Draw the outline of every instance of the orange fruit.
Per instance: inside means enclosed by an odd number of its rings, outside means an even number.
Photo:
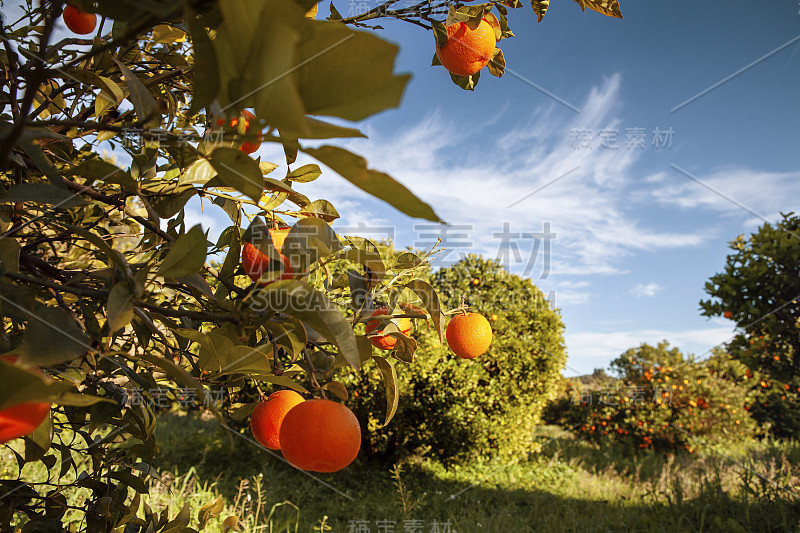
[[[282,423],[287,413],[294,407],[305,400],[301,395],[292,390],[282,390],[273,393],[265,400],[258,403],[251,414],[250,421],[251,429],[254,437],[261,445],[273,450],[280,450],[279,436]]]
[[[449,347],[458,357],[472,359],[486,352],[492,342],[492,330],[488,320],[480,314],[474,313],[466,313],[452,317],[446,329],[446,336]]]
[[[336,472],[348,466],[357,457],[361,443],[361,429],[358,421],[352,411],[342,404],[327,399],[313,399],[298,404],[287,413],[280,428],[280,446],[285,459],[292,465],[302,470],[327,473]]]
[[[96,14],[84,12],[72,6],[67,5],[62,14],[63,21],[69,30],[76,34],[84,35],[92,33],[96,27],[97,19]]]
[[[260,129],[256,135],[255,142],[245,141],[239,149],[245,153],[250,154],[258,150],[262,142],[263,134]],[[250,123],[255,120],[255,115],[247,110],[243,110],[240,115],[241,118],[244,125],[244,131],[245,135],[249,133],[250,127]],[[233,118],[230,122],[230,127],[235,128],[239,125],[239,118]],[[217,120],[217,125],[221,127],[224,126],[225,122],[222,118]]]
[[[269,256],[260,251],[258,247],[251,243],[245,241],[242,251],[242,264],[245,272],[254,282],[258,283],[261,278],[265,273],[276,270]],[[280,227],[278,228],[272,228],[268,230],[274,246],[277,251],[284,266],[284,270],[279,279],[292,279],[294,275],[289,258],[282,254],[283,245],[290,227]],[[261,282],[261,286],[266,286],[273,281]]]
[[[392,350],[396,344],[397,338],[387,334],[383,336],[374,336],[369,338],[373,346],[382,350]],[[397,324],[403,334],[408,335],[411,329],[411,320],[408,318],[399,318]],[[382,323],[378,320],[371,320],[366,322],[366,330],[367,334],[380,327]],[[374,310],[371,316],[390,315],[391,311],[387,305]]]
[[[0,444],[4,443],[31,433],[47,418],[50,408],[50,404],[45,402],[27,402],[8,407],[0,411]],[[1,359],[12,363],[16,362],[18,356],[5,356]]]
[[[438,59],[447,70],[456,75],[467,76],[474,74],[486,66],[493,57],[496,44],[496,36],[493,28],[484,18],[476,29],[472,30],[463,22],[458,22],[447,27],[448,39],[447,43],[436,51]]]
[[[725,310],[723,314],[724,318],[729,319],[732,317],[732,312],[728,310]]]
[[[260,147],[263,137],[262,131],[259,131],[256,136],[256,140],[254,142],[248,141],[244,142],[241,147],[240,150],[248,154],[255,152]],[[255,117],[248,109],[241,112],[244,119],[246,135],[249,131],[251,121],[255,121]]]

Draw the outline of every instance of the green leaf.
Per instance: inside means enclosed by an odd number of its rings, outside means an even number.
[[[180,212],[184,208],[186,204],[196,193],[195,188],[190,188],[178,194],[170,195],[163,195],[151,196],[147,198],[151,206],[158,216],[163,219],[170,219]]]
[[[124,100],[124,93],[117,83],[106,77],[98,75],[90,70],[82,69],[71,69],[63,72],[56,70],[55,75],[63,74],[61,77],[68,81],[77,80],[100,89],[107,97],[111,101],[118,105]]]
[[[26,369],[0,358],[0,411],[14,405],[32,402],[51,402],[56,400],[64,393],[72,388],[72,384],[60,382],[53,382],[42,375]]]
[[[122,470],[120,471],[113,472],[108,476],[112,479],[120,481],[127,486],[134,489],[137,493],[147,493],[148,491],[147,487],[143,479],[127,471]]]
[[[152,29],[151,41],[155,43],[172,44],[186,39],[186,33],[182,30],[168,24],[159,24]]]
[[[52,435],[53,429],[52,416],[49,412],[44,421],[31,433],[24,437],[25,449],[25,461],[30,462],[37,461],[43,458],[52,445]]]
[[[298,211],[304,216],[319,218],[329,223],[339,218],[339,215],[334,206],[326,200],[322,199],[313,202],[303,207]]]
[[[84,354],[89,348],[88,339],[80,326],[68,312],[60,308],[42,307],[34,314],[28,317],[28,324],[25,331],[20,360],[24,365],[49,366],[71,361]]]
[[[285,239],[281,253],[290,259],[294,272],[303,272],[316,261],[329,256],[341,250],[342,246],[335,232],[326,221],[318,218],[309,218],[301,220],[294,224]]]
[[[246,404],[240,405],[236,405],[232,406],[229,412],[229,416],[234,420],[239,421],[249,417],[256,406],[257,406],[259,402],[254,402]]]
[[[169,251],[158,271],[158,275],[168,278],[177,278],[189,276],[198,272],[202,269],[206,259],[207,245],[206,237],[200,225],[196,225],[185,234],[180,236],[171,246]]]
[[[582,9],[588,8],[604,15],[622,19],[621,9],[618,0],[574,0],[580,5]]]
[[[342,355],[353,368],[360,369],[359,355],[352,327],[337,306],[330,302],[326,295],[305,283],[294,280],[284,280],[275,282],[266,287],[261,288],[252,298],[254,307],[275,312],[288,314],[301,320],[303,324],[311,327],[337,347]]]
[[[331,381],[327,383],[321,388],[333,394],[338,398],[343,401],[347,401],[349,399],[349,395],[344,385],[337,381]]]
[[[343,18],[333,4],[333,2],[332,1],[329,7],[330,7],[330,15],[329,20],[338,21],[338,20],[342,20]]]
[[[447,43],[449,39],[447,29],[444,23],[435,19],[431,24],[434,34],[437,49],[444,47]]]
[[[488,65],[489,72],[494,76],[500,78],[504,75],[506,65],[502,50],[499,48],[495,48],[494,56]]]
[[[17,273],[19,270],[19,266],[20,246],[16,239],[12,237],[0,237],[0,272],[5,271]]]
[[[445,316],[441,308],[439,297],[434,288],[427,282],[421,279],[414,279],[407,283],[405,286],[415,292],[421,299],[424,307],[430,315],[439,337],[440,343],[444,343],[445,333]]]
[[[195,81],[193,87],[193,95],[189,114],[194,115],[201,109],[211,103],[218,95],[220,86],[219,75],[219,67],[214,46],[205,28],[196,18],[189,16],[187,22],[191,37],[194,60],[193,72]]]
[[[192,389],[196,392],[204,407],[210,409],[220,422],[225,422],[223,417],[217,408],[214,401],[211,400],[203,386],[190,374],[183,368],[172,361],[171,359],[157,356],[146,351],[139,354],[140,358],[164,370],[167,375],[179,384]]]
[[[541,22],[545,15],[548,9],[549,5],[549,0],[531,0],[531,3],[533,10],[537,16],[538,22]]]
[[[450,74],[453,83],[465,90],[473,91],[477,84],[479,80],[480,75],[480,71],[468,76],[461,76],[451,73]]]
[[[69,171],[70,175],[90,179],[87,184],[91,184],[91,180],[98,180],[108,184],[116,184],[120,185],[129,191],[134,192],[138,191],[138,184],[128,172],[108,162],[98,159],[92,159],[83,162]]]
[[[286,179],[290,181],[302,183],[306,183],[314,181],[320,176],[322,172],[318,164],[307,164],[292,171],[287,174]]]
[[[224,501],[221,495],[218,495],[216,499],[200,507],[198,512],[199,530],[201,530],[205,527],[209,520],[221,514],[224,508]]]
[[[293,380],[285,375],[278,376],[272,375],[262,375],[259,374],[252,376],[255,380],[267,382],[281,387],[290,388],[301,394],[309,394],[309,391]]]
[[[377,249],[369,243],[368,245],[364,242],[364,248],[359,249],[357,248],[348,249],[342,256],[342,258],[357,262],[363,265],[366,269],[364,279],[367,283],[371,287],[380,283],[385,277],[386,269],[381,257]]]
[[[134,297],[127,282],[119,282],[114,286],[110,292],[106,306],[106,310],[109,332],[113,333],[130,323],[133,317],[134,311]]]
[[[411,252],[403,252],[398,256],[392,268],[393,270],[400,269],[404,270],[413,268],[423,264],[423,260],[415,254]]]
[[[222,524],[223,533],[227,533],[227,532],[232,530],[239,531],[238,524],[238,518],[235,514],[230,516],[226,517]]]
[[[269,375],[272,371],[269,362],[269,357],[272,356],[273,350],[271,345],[267,344],[255,347],[252,347],[243,345],[235,346],[229,350],[225,356],[225,360],[221,360],[221,370],[220,375],[233,374],[244,374],[248,373]]]
[[[302,40],[297,47],[298,58],[297,82],[307,114],[334,116],[354,121],[360,120],[386,109],[398,106],[406,84],[410,75],[393,75],[394,60],[399,48],[369,33],[356,31],[343,24],[323,24],[308,22],[315,30],[312,38]],[[313,60],[323,54],[324,58],[320,61]]]
[[[285,141],[293,139],[292,143],[301,137],[308,139],[350,138],[356,137],[367,138],[362,132],[356,129],[341,126],[318,120],[307,116],[304,121],[305,127],[302,133],[298,131],[291,131],[285,128],[280,129],[280,136]]]
[[[47,183],[23,183],[12,186],[5,194],[0,196],[0,203],[31,202],[49,205],[58,208],[66,209],[87,204],[78,195],[67,190]]]
[[[109,261],[115,264],[123,271],[127,271],[129,267],[121,253],[117,250],[113,249],[101,238],[96,234],[80,226],[76,226],[69,224],[64,224],[70,231],[80,236],[96,246],[104,255],[108,257]]]
[[[211,166],[218,172],[218,178],[223,185],[233,188],[249,197],[256,203],[260,200],[264,190],[265,183],[263,175],[258,164],[246,154],[239,150],[231,148],[220,147],[214,150],[210,159]]]
[[[297,75],[298,56],[297,47],[302,39],[313,39],[310,31],[313,23],[305,18],[303,9],[294,2],[272,1],[229,0],[218,5],[224,22],[216,28],[217,35],[213,42],[219,63],[221,91],[219,97],[223,110],[254,107],[256,116],[267,121],[271,126],[304,132],[306,127],[304,117],[306,113],[298,88]]]
[[[367,163],[365,159],[341,148],[327,145],[314,149],[304,149],[305,152],[319,160],[356,186],[368,193],[388,203],[403,213],[416,218],[422,218],[436,222],[442,222],[429,205],[423,202],[404,186],[387,174],[367,168]]]
[[[47,177],[48,183],[66,191],[66,186],[62,177],[59,172],[44,152],[39,144],[30,142],[21,143],[23,149],[28,155],[34,163],[42,172]]]
[[[399,404],[399,395],[397,375],[393,364],[383,357],[377,355],[373,357],[378,366],[384,381],[387,406],[386,415],[383,427],[386,427],[393,417]]]
[[[148,124],[156,126],[161,123],[161,114],[159,106],[148,89],[142,83],[138,77],[125,66],[125,64],[115,58],[112,58],[119,68],[122,73],[128,89],[130,93],[130,98],[139,121]]]

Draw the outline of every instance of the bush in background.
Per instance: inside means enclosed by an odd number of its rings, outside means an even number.
[[[620,379],[600,387],[585,386],[578,381],[570,381],[561,397],[548,407],[548,420],[570,429],[582,438],[593,442],[621,445],[629,451],[652,449],[660,451],[693,451],[717,444],[740,440],[755,433],[756,425],[749,414],[752,402],[749,391],[747,368],[726,352],[717,349],[707,360],[697,361],[687,357],[664,341],[657,346],[643,344],[627,351],[611,363],[611,369]]]
[[[351,405],[365,428],[363,450],[369,455],[394,460],[414,454],[433,457],[449,464],[479,459],[518,457],[530,450],[534,426],[539,423],[543,407],[555,394],[561,371],[566,361],[560,314],[549,307],[544,295],[531,281],[509,273],[497,262],[470,255],[454,265],[439,270],[428,278],[442,299],[443,309],[453,309],[464,303],[490,320],[494,332],[492,345],[487,353],[473,360],[458,359],[445,345],[440,346],[434,330],[418,323],[412,333],[419,344],[411,372],[409,366],[399,362],[396,366],[401,394],[398,411],[388,428],[381,428],[386,407],[385,395],[374,364],[361,376],[351,372],[348,379],[358,383]]]

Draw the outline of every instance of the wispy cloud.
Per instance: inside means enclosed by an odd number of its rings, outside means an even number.
[[[567,113],[555,104],[539,106],[526,118],[506,117],[506,123],[513,125],[494,137],[497,128],[478,114],[467,124],[436,113],[409,128],[393,134],[371,132],[370,139],[348,141],[347,147],[367,157],[372,167],[386,171],[436,207],[438,213],[450,223],[471,225],[471,252],[497,258],[501,242],[494,236],[506,221],[512,233],[540,232],[547,221],[556,235],[552,243],[550,271],[555,276],[622,273],[626,271],[624,259],[636,251],[695,246],[703,241],[703,235],[660,231],[639,220],[634,207],[635,194],[645,180],[634,168],[642,153],[636,150],[608,149],[576,150],[570,143],[571,132],[576,129],[620,128],[622,77],[614,74],[592,89],[580,106],[582,114]],[[336,203],[340,196],[355,201],[363,196],[343,180],[326,179],[324,185],[317,181],[318,192]],[[413,222],[398,215],[389,207],[364,197],[361,215],[372,216],[377,212],[406,227],[413,238]],[[520,239],[521,260],[511,264],[512,270],[521,273],[530,262],[533,240]],[[538,192],[520,202],[520,198],[540,188]]]
[[[637,297],[653,297],[664,288],[657,283],[654,282],[646,284],[638,284],[630,290],[632,294]]]
[[[565,333],[565,340],[569,350],[569,365],[582,373],[589,373],[595,368],[605,368],[610,360],[615,358],[628,349],[645,342],[652,345],[667,339],[671,345],[679,348],[686,354],[694,354],[698,356],[715,346],[725,342],[731,337],[732,330],[731,326],[710,326],[712,327],[681,330],[639,329],[611,332],[589,332]]]

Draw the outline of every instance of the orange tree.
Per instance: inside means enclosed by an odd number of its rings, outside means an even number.
[[[727,317],[736,323],[737,332],[728,345],[728,350],[754,373],[764,375],[752,385],[758,397],[752,407],[752,415],[776,436],[797,438],[800,434],[800,303],[800,216],[789,213],[776,224],[766,223],[755,233],[746,238],[742,234],[729,244],[732,251],[727,258],[724,271],[711,277],[704,288],[711,298],[700,302],[704,315]]]
[[[411,364],[397,364],[396,371],[400,388],[400,402],[391,424],[385,425],[383,416],[386,400],[378,382],[366,374],[350,372],[349,378],[359,394],[352,399],[353,408],[365,428],[363,450],[368,454],[389,461],[411,455],[430,457],[448,463],[463,463],[473,460],[498,459],[509,460],[523,456],[531,450],[534,430],[545,404],[554,396],[560,373],[566,362],[562,322],[559,312],[551,308],[543,293],[529,280],[505,271],[497,261],[470,256],[432,273],[421,272],[441,298],[442,306],[452,309],[465,305],[488,318],[493,332],[492,344],[487,352],[471,360],[460,359],[445,345],[440,344],[435,331],[417,320],[413,333],[419,349],[413,354],[398,353],[400,359]],[[393,252],[400,259],[410,252]],[[377,367],[368,371],[379,376]]]
[[[723,351],[717,350],[707,359],[699,362],[686,357],[676,348],[671,348],[665,341],[656,346],[645,344],[627,351],[611,362],[611,369],[618,377],[617,381],[594,383],[600,386],[587,386],[574,381],[564,394],[548,408],[548,419],[572,430],[580,437],[596,443],[621,445],[629,452],[641,449],[690,452],[750,436],[754,433],[755,425],[748,412],[753,399],[747,396],[748,382],[746,367]]]
[[[0,482],[0,531],[25,523],[28,530],[55,529],[64,521],[74,530],[107,531],[124,526],[127,531],[191,530],[186,513],[171,517],[140,506],[157,447],[153,433],[155,405],[191,396],[211,411],[228,430],[229,414],[246,415],[255,405],[236,405],[239,392],[262,383],[345,399],[349,392],[318,365],[358,368],[373,360],[385,381],[391,416],[398,395],[392,358],[375,354],[367,336],[353,332],[372,313],[377,292],[392,304],[402,292],[415,294],[420,303],[407,318],[428,320],[441,339],[445,318],[435,291],[414,277],[415,261],[386,266],[372,242],[336,234],[329,224],[339,216],[329,201],[305,197],[301,185],[321,176],[318,164],[294,165],[301,152],[407,215],[439,222],[436,212],[390,176],[368,168],[365,160],[325,140],[363,135],[346,124],[398,105],[409,76],[392,73],[397,48],[361,28],[380,18],[403,20],[434,30],[438,47],[446,45],[447,25],[462,23],[474,28],[486,18],[498,39],[510,36],[506,15],[518,0],[466,5],[441,0],[396,9],[394,0],[346,19],[332,6],[328,21],[317,20],[314,0],[151,0],[70,0],[68,25],[82,34],[57,37],[64,1],[25,1],[20,5],[20,18],[2,21],[0,116],[0,325],[0,414],[3,425],[20,405],[51,404],[50,416],[12,448],[22,473]],[[228,215],[230,223],[215,242],[208,242],[208,228],[186,225],[186,204],[197,200]],[[288,168],[284,177],[273,176],[278,165],[249,154],[260,142],[282,146]],[[255,283],[240,266],[241,250],[249,242],[268,258]],[[341,259],[363,264],[365,276],[333,278],[330,266]],[[41,480],[24,479],[24,464],[41,461],[53,475]],[[579,6],[619,17],[618,3],[578,0]],[[416,344],[396,330],[400,354],[407,358]],[[193,529],[201,529],[216,507],[205,507]],[[500,75],[504,61],[497,51],[489,69]],[[453,80],[472,89],[478,74]],[[273,242],[274,232],[291,225],[282,243]],[[540,19],[549,2],[532,2]],[[87,470],[76,472],[83,457],[92,458]],[[27,430],[12,430],[8,438],[20,437]],[[231,429],[231,441],[244,435]],[[223,259],[217,269],[209,257]]]

